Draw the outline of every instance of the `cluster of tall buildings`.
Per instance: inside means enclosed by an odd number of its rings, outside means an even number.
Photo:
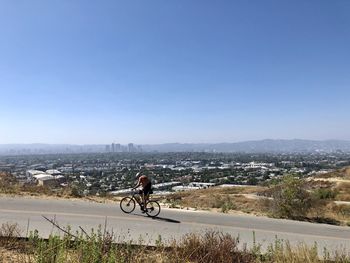
[[[118,143],[113,143],[110,145],[106,145],[105,147],[105,151],[108,152],[114,153],[123,152],[141,152],[143,151],[141,146],[139,145],[137,145],[137,146],[132,143],[130,143],[127,145],[122,145]]]

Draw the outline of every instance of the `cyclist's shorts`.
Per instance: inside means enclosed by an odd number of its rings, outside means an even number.
[[[140,194],[145,193],[143,194],[147,195],[152,193],[152,185],[150,181],[141,191],[140,189]]]

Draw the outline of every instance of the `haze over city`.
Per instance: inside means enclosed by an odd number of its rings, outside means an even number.
[[[350,94],[350,51],[350,1],[320,1],[223,1],[214,4],[210,1],[174,1],[165,3],[161,1],[2,1],[0,11],[0,91],[0,144],[15,143],[95,144],[124,143],[149,144],[173,142],[192,143],[212,143],[267,139],[304,139],[323,140],[330,139],[349,140]]]

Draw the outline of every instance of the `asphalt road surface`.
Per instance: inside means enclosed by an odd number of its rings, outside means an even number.
[[[71,226],[73,230],[79,229],[79,225],[88,232],[93,228],[97,229],[99,225],[103,227],[107,221],[107,228],[115,233],[120,241],[129,241],[138,242],[140,238],[147,244],[153,244],[161,236],[163,242],[173,238],[179,239],[185,234],[191,232],[201,233],[206,230],[216,230],[231,234],[240,238],[240,245],[246,243],[248,247],[252,246],[254,239],[265,248],[277,238],[289,241],[293,245],[303,242],[310,245],[317,244],[321,254],[324,246],[331,251],[340,250],[350,252],[350,227],[342,227],[323,224],[316,224],[286,220],[280,220],[254,216],[214,213],[199,211],[188,211],[163,208],[158,218],[153,219],[141,213],[138,206],[132,214],[124,214],[119,207],[119,203],[103,204],[85,201],[57,200],[51,200],[14,197],[0,197],[0,224],[7,222],[17,222],[21,228],[23,237],[31,230],[38,229],[41,236],[47,237],[51,232],[60,232],[41,216],[56,220],[60,226]]]

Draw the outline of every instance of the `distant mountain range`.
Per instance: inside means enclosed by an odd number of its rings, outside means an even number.
[[[291,140],[279,140],[265,139],[267,140],[246,141],[242,142],[230,143],[204,144],[188,144],[174,143],[154,145],[146,145],[142,146],[144,150],[149,151],[171,152],[192,151],[205,151],[228,152],[262,153],[301,152],[330,152],[339,151],[350,152],[350,141],[340,140],[325,140],[323,141],[295,139]]]
[[[340,140],[323,140],[325,141],[295,139],[291,140],[279,140],[268,139],[264,140],[248,141],[232,143],[221,143],[211,144],[203,143],[199,144],[193,143],[172,143],[149,145],[141,145],[143,152],[234,152],[257,153],[291,153],[314,152],[333,152],[337,151],[350,152],[350,141]],[[0,154],[31,154],[54,153],[79,153],[106,152],[106,145],[81,145],[59,144],[0,144]]]

